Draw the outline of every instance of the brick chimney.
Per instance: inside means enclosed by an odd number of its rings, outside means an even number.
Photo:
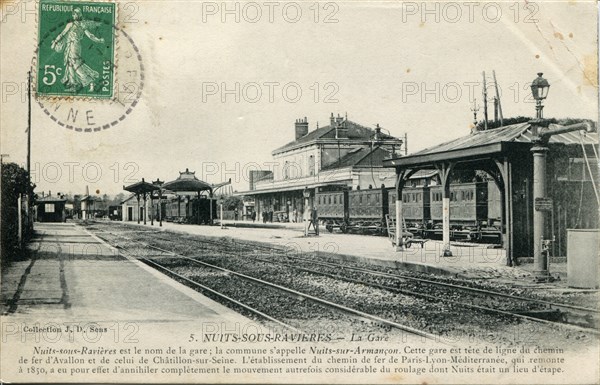
[[[377,124],[375,129],[375,133],[374,140],[377,141],[381,140],[382,136],[381,135],[381,129],[379,125],[380,124]]]
[[[348,138],[347,130],[347,126],[346,122],[343,117],[338,114],[339,115],[335,118],[332,112],[330,119],[331,125],[336,128],[335,129],[335,138],[338,139],[344,138]]]
[[[308,134],[309,129],[308,126],[308,121],[306,117],[302,118],[304,119],[297,119],[295,123],[295,140],[297,140],[302,137]]]

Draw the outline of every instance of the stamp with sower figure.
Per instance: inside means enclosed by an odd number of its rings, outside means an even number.
[[[63,96],[108,99],[113,97],[114,91],[115,36],[114,27],[116,20],[116,8],[114,3],[102,2],[56,1],[41,0],[39,7],[39,23],[37,73],[37,96]]]

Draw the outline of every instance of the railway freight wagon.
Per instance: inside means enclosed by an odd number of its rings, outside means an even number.
[[[463,183],[451,185],[450,192],[450,216],[451,238],[456,239],[475,240],[479,240],[481,235],[479,229],[481,223],[488,220],[488,182],[474,182],[470,183]],[[442,232],[442,203],[443,193],[442,186],[434,186],[430,188],[431,211],[431,219],[433,223],[433,228],[427,230],[428,236],[432,238],[441,238]]]
[[[358,190],[348,191],[348,198],[349,203],[348,208],[348,230],[355,229],[361,232],[365,232],[374,233],[380,235],[387,235],[385,217],[389,212],[389,196],[388,189],[381,188],[379,189]]]
[[[319,218],[329,232],[339,228],[342,232],[352,232],[386,234],[385,214],[395,216],[396,193],[394,188],[325,191],[321,189],[315,195],[315,205]],[[478,241],[500,242],[500,206],[499,191],[493,182],[456,183],[451,185],[450,194],[450,215],[451,239]],[[418,186],[403,188],[403,215],[407,230],[415,235],[429,238],[442,239],[442,186]]]
[[[403,204],[402,208],[404,220],[408,231],[416,235],[424,236],[424,232],[431,220],[430,193],[430,187],[426,186],[420,186],[418,187],[407,187],[403,188],[402,199]],[[396,192],[394,187],[389,192],[389,215],[395,217],[396,203]]]
[[[380,189],[356,190],[318,191],[315,197],[315,206],[320,220],[331,233],[337,227],[344,233],[348,231],[366,233],[385,234],[385,215],[388,214],[388,190],[384,188]]]
[[[329,191],[319,188],[315,196],[315,207],[317,211],[319,219],[325,226],[328,231],[332,232],[334,228],[341,228],[345,233],[348,217],[348,190],[341,190]]]

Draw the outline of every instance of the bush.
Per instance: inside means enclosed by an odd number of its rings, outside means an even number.
[[[18,242],[18,198],[20,194],[32,193],[33,188],[27,188],[28,184],[27,171],[21,167],[14,163],[2,163],[1,188],[1,215],[2,219],[0,227],[1,239],[1,251],[2,265],[15,258],[20,249]],[[27,239],[31,234],[30,229],[24,228],[24,235]]]

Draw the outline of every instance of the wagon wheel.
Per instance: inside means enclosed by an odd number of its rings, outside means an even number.
[[[406,244],[405,242],[407,248],[410,248],[412,244],[412,243],[409,239],[407,242],[406,240]]]
[[[329,233],[333,233],[333,225],[329,224],[328,224],[324,227],[326,227],[326,229]]]
[[[340,229],[344,234],[347,233],[348,230],[346,225],[344,224],[343,223],[340,227]]]

